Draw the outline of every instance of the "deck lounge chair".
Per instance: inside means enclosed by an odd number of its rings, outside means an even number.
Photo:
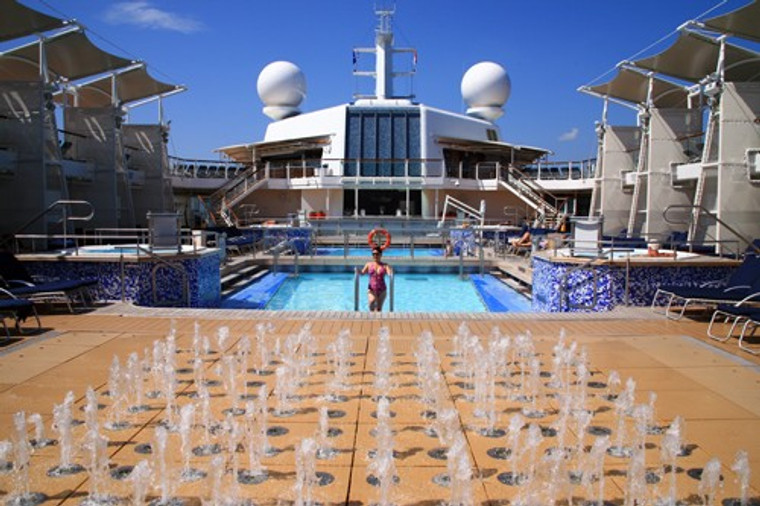
[[[706,286],[694,287],[663,285],[658,288],[652,300],[652,309],[657,311],[659,299],[667,298],[664,313],[668,318],[676,320],[682,317],[687,307],[694,302],[710,304],[735,304],[743,301],[750,302],[756,301],[760,303],[760,257],[754,254],[748,253],[740,266],[731,276],[725,286]],[[672,312],[673,306],[680,307],[680,311]]]
[[[752,348],[745,345],[745,338],[753,334],[760,325],[760,306],[748,306],[741,302],[736,305],[720,305],[713,314],[707,331],[708,337],[720,342],[724,342],[731,338],[736,328],[742,324],[738,343],[740,348],[752,354],[756,355],[760,354],[760,348]],[[726,335],[717,335],[714,329],[716,323],[721,320],[724,323],[732,323]]]
[[[96,289],[99,280],[90,278],[73,280],[55,280],[39,282],[33,279],[24,266],[14,255],[8,252],[0,252],[0,281],[3,285],[2,288],[14,297],[27,299],[33,302],[62,302],[66,304],[70,312],[74,312],[72,304],[79,300],[85,305],[92,299],[91,290]]]
[[[10,338],[9,330],[5,320],[8,318],[14,319],[14,324],[19,334],[22,334],[21,323],[30,315],[35,317],[37,323],[38,329],[41,329],[41,323],[35,308],[33,302],[25,299],[20,299],[15,297],[7,291],[0,289],[7,298],[0,299],[0,317],[6,334],[6,338]]]

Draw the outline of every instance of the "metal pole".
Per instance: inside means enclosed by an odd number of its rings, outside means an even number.
[[[463,259],[464,253],[464,248],[460,246],[459,259],[459,275],[460,279],[464,279]]]
[[[354,311],[359,311],[359,271],[358,267],[354,267]]]
[[[279,251],[276,246],[273,253],[273,272],[276,273],[278,272],[278,263]]]
[[[348,232],[344,231],[343,233],[344,237],[344,257],[345,259],[348,255]]]
[[[414,236],[412,233],[410,236],[410,255],[413,260],[414,258]]]
[[[68,219],[67,206],[65,203],[62,208],[63,212],[63,249],[64,251],[67,247],[67,229]]]
[[[294,261],[294,277],[298,277],[299,273],[299,255],[298,250],[295,246],[294,249],[294,256],[295,254]]]
[[[390,289],[389,312],[394,312],[394,306],[395,284],[394,280],[395,276],[391,275],[390,277],[389,275],[390,281]]]
[[[120,270],[121,292],[121,301],[125,303],[125,273],[124,256],[122,252],[120,255]]]
[[[484,251],[482,243],[479,246],[479,264],[480,276],[484,275]]]

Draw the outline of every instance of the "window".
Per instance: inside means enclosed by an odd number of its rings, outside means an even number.
[[[405,160],[415,160],[409,162],[409,176],[421,176],[420,150],[420,114],[418,108],[396,108],[392,109],[349,107],[346,132],[346,158],[350,160],[343,171],[345,176],[355,176],[358,165],[361,176],[400,177],[405,176]]]

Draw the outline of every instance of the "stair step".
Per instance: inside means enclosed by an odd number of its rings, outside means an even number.
[[[252,282],[266,275],[270,270],[265,267],[260,265],[256,265],[255,268],[247,269],[234,277],[223,281],[222,284],[222,294],[223,296],[235,291]]]

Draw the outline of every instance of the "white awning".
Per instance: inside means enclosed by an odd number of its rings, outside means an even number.
[[[623,67],[619,69],[616,77],[606,83],[588,87],[583,89],[599,95],[618,99],[636,104],[646,104],[649,85],[649,76],[637,71]],[[653,105],[658,108],[679,108],[687,106],[688,94],[686,88],[653,76]]]
[[[682,31],[674,44],[660,54],[650,57],[636,60],[633,64],[637,67],[692,82],[698,82],[716,71],[720,52],[720,42],[709,37],[690,31]],[[760,80],[760,54],[732,44],[726,44],[725,55],[725,80],[731,82],[744,82]]]
[[[760,42],[760,2],[754,0],[753,2],[745,6],[723,15],[706,20],[702,24],[708,29],[723,33],[732,35],[749,40]]]
[[[241,144],[223,147],[214,151],[222,153],[230,159],[236,162],[249,166],[253,165],[253,146],[252,142],[247,144]]]
[[[438,137],[437,141],[440,146],[456,150],[495,155],[520,164],[526,164],[533,163],[543,156],[550,153],[551,151],[544,149],[534,147],[518,145],[495,141],[487,141],[445,137]]]
[[[67,24],[64,20],[42,13],[27,7],[19,3],[15,0],[0,0],[0,32],[0,41],[6,41],[51,30],[61,28]]]
[[[134,61],[111,54],[102,50],[92,43],[80,27],[69,31],[65,31],[44,39],[47,67],[52,76],[65,78],[71,81],[108,72],[131,65]],[[38,79],[40,60],[39,42],[35,42],[5,52],[0,55],[0,80],[7,81],[29,81]]]
[[[72,91],[78,96],[77,101],[79,107],[105,107],[113,102],[112,91],[114,78],[118,103],[125,104],[152,97],[185,90],[183,86],[169,84],[156,80],[148,73],[145,65],[141,64],[132,68],[117,72],[113,75],[104,76],[93,81],[75,86]],[[56,101],[62,101],[63,93],[56,93]]]

